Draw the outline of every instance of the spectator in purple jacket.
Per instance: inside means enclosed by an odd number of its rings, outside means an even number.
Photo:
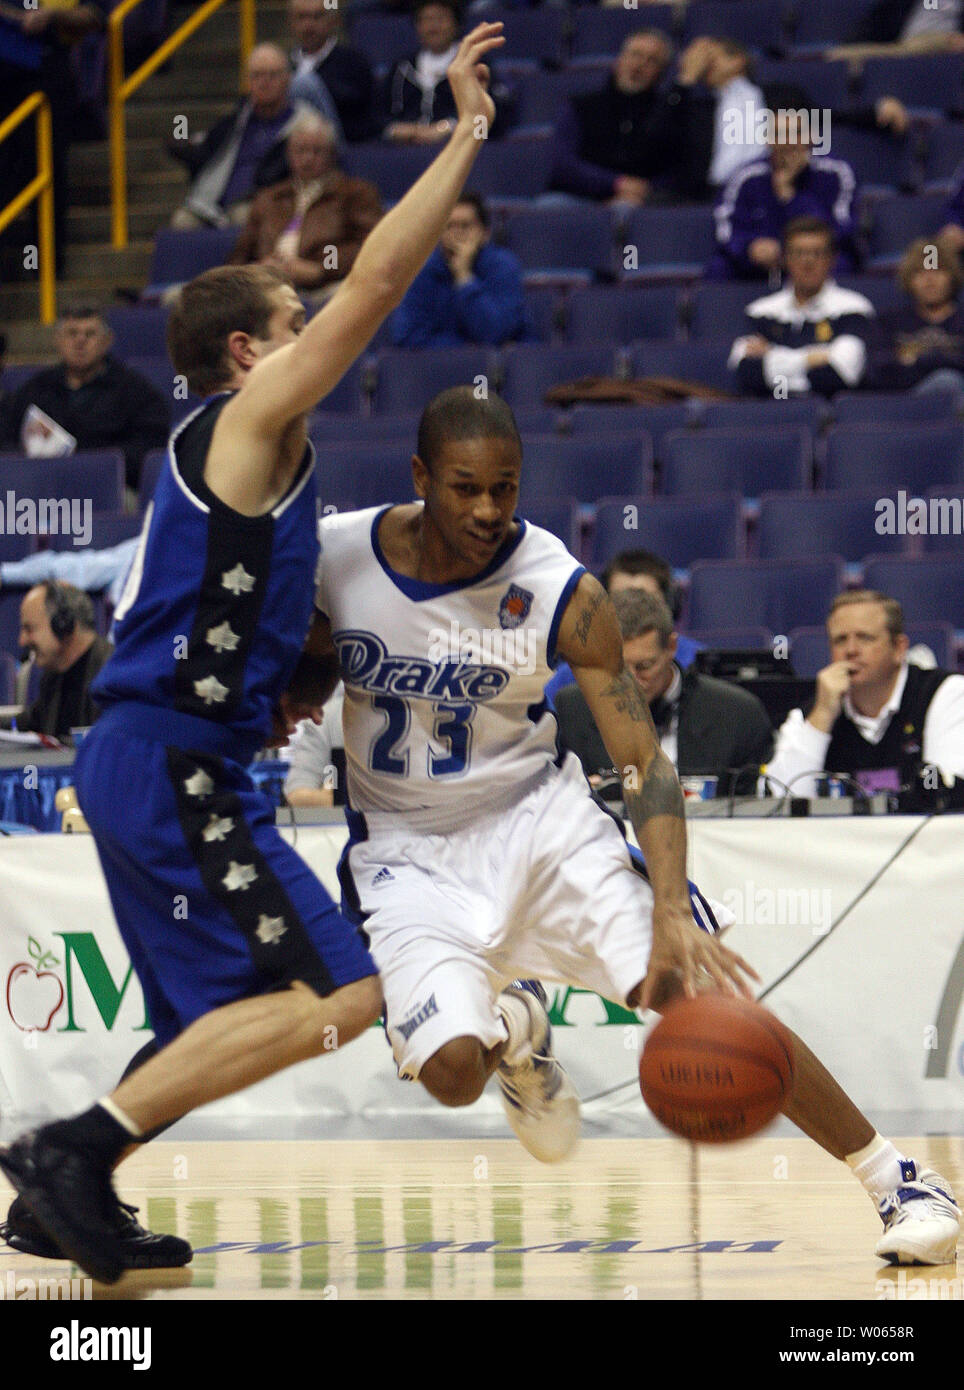
[[[706,273],[712,278],[760,279],[778,282],[782,256],[781,234],[788,223],[802,217],[817,217],[833,229],[838,250],[836,273],[855,270],[858,262],[855,220],[856,177],[847,161],[813,153],[805,119],[807,112],[781,111],[774,113],[773,129],[766,159],[743,166],[727,184],[715,208],[717,252]]]
[[[946,239],[920,237],[909,246],[902,259],[897,276],[910,302],[879,316],[871,341],[871,384],[882,390],[911,390],[915,392],[950,389],[964,402],[964,317],[959,300],[964,277],[958,253]]]
[[[478,194],[465,193],[454,207],[437,247],[407,293],[391,322],[392,339],[396,346],[414,348],[482,344],[498,345],[525,335],[525,311],[520,263],[510,251],[490,245],[489,212]]]
[[[606,84],[600,90],[570,99],[562,113],[553,135],[551,189],[596,200],[643,205],[649,197],[654,178],[673,174],[681,158],[683,135],[679,113],[659,85],[673,57],[672,46],[661,32],[643,29],[625,39]]]

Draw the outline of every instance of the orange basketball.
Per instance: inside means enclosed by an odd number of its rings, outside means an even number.
[[[682,999],[670,1005],[647,1039],[640,1061],[640,1088],[646,1105],[661,1124],[682,1137],[701,1143],[723,1143],[743,1139],[757,1133],[779,1113],[794,1079],[792,1039],[777,1019],[760,1005],[737,996],[709,992],[693,999]]]

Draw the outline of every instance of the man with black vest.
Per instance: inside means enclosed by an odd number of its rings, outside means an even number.
[[[868,793],[925,785],[929,769],[934,790],[964,777],[964,676],[937,669],[925,670],[907,662],[908,643],[900,604],[877,591],[859,590],[839,594],[832,604],[827,624],[831,663],[818,674],[815,703],[805,718],[801,710],[793,710],[779,731],[775,754],[768,767],[773,792],[780,793],[788,786],[796,797],[815,797],[822,772],[849,776]]]
[[[715,776],[718,780],[718,794],[725,795],[734,790],[753,792],[760,765],[766,761],[772,745],[772,729],[764,707],[756,697],[729,683],[678,667],[675,659],[677,638],[669,609],[663,599],[638,587],[611,594],[622,637],[624,661],[648,701],[663,751],[682,776]],[[557,693],[555,707],[561,745],[578,755],[588,778],[607,797],[611,761],[579,686],[572,685]],[[616,783],[613,792],[618,798],[622,788]]]

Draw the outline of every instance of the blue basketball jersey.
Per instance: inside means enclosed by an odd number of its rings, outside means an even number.
[[[317,491],[311,445],[287,494],[271,512],[254,518],[242,515],[221,502],[203,482],[204,464],[219,412],[231,397],[229,392],[212,398],[174,432],[114,621],[115,651],[92,687],[93,698],[103,707],[130,700],[210,720],[259,746],[270,725],[271,712],[293,673],[310,623],[317,558]]]

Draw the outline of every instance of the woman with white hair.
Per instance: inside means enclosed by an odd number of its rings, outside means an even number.
[[[263,263],[282,269],[302,295],[327,297],[334,285],[348,274],[365,237],[383,213],[379,192],[372,183],[350,177],[337,167],[337,136],[333,125],[318,114],[300,114],[289,132],[286,149],[290,177],[263,190],[255,199],[246,224],[229,260],[231,264]]]

